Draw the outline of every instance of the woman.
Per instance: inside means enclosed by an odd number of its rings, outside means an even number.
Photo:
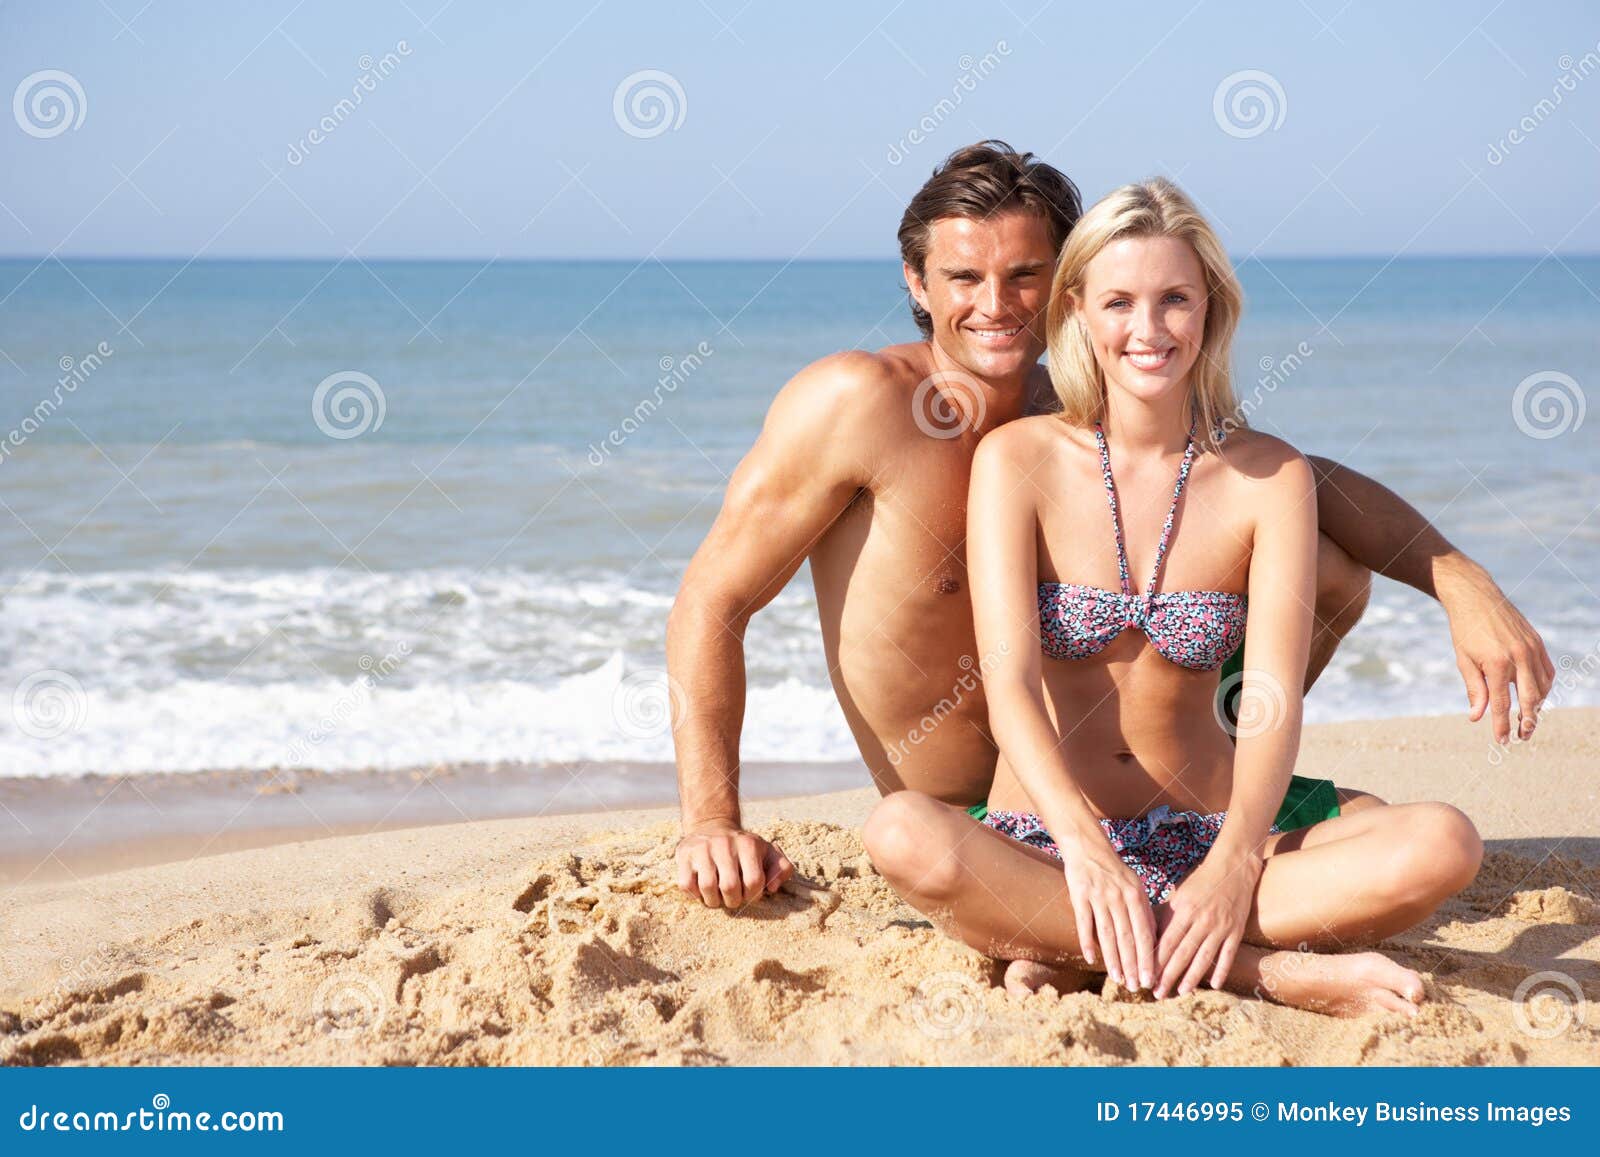
[[[1068,982],[1030,962],[1102,971],[1125,987],[1183,996],[1204,982],[1340,1014],[1382,1008],[1413,1013],[1424,992],[1419,975],[1377,954],[1321,954],[1389,936],[1415,924],[1476,875],[1482,845],[1467,818],[1446,804],[1412,804],[1351,811],[1287,833],[1275,822],[1290,784],[1300,739],[1302,686],[1312,630],[1317,530],[1313,476],[1305,459],[1282,440],[1244,427],[1229,382],[1229,353],[1243,298],[1219,240],[1189,200],[1166,180],[1122,187],[1090,210],[1072,231],[1056,269],[1048,318],[1051,374],[1061,411],[1006,423],[985,438],[974,459],[968,514],[968,564],[991,724],[1002,756],[982,823],[926,795],[892,794],[871,817],[865,837],[874,862],[908,901],[976,949],[1009,961],[1008,987]],[[1221,665],[1241,643],[1247,607],[1240,727],[1212,713]],[[1422,834],[1439,836],[1449,855],[1419,855]]]

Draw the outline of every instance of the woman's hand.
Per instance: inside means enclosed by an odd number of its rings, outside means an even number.
[[[1175,988],[1178,995],[1186,995],[1202,984],[1209,969],[1211,987],[1220,989],[1232,967],[1264,863],[1262,856],[1254,851],[1229,854],[1215,848],[1169,897],[1171,919],[1161,935],[1158,947],[1160,979],[1154,990],[1157,998],[1163,998]]]
[[[1098,831],[1095,839],[1086,843],[1092,849],[1096,843],[1106,850],[1075,850],[1069,847],[1062,848],[1067,886],[1074,907],[1080,951],[1091,966],[1096,962],[1097,948],[1109,977],[1125,988],[1151,988],[1156,972],[1155,917],[1141,880],[1108,847]]]

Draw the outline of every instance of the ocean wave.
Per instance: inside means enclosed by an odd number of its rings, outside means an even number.
[[[251,686],[188,679],[153,690],[105,694],[81,683],[70,724],[55,734],[28,734],[11,718],[0,732],[0,776],[57,776],[279,768],[326,770],[407,769],[446,763],[520,763],[604,761],[671,762],[674,703],[663,673],[629,664],[619,652],[597,669],[541,686],[506,680],[473,683],[390,686],[376,670],[350,682],[284,683]],[[751,761],[827,761],[856,759],[855,747],[830,689],[789,681],[750,691],[743,756]]]

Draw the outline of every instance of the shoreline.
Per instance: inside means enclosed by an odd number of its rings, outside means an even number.
[[[278,844],[505,818],[607,813],[677,804],[675,770],[670,763],[599,761],[590,763],[460,764],[396,770],[315,771],[287,769],[0,778],[0,887],[56,881]],[[744,765],[746,797],[753,800],[839,791],[868,783],[861,763],[751,763]]]
[[[599,761],[502,764],[464,763],[391,770],[334,771],[282,769],[0,778],[0,888],[64,880],[281,844],[498,819],[600,814],[677,806],[675,768],[664,762]],[[1485,723],[1467,724],[1464,715],[1400,717],[1306,725],[1297,772],[1372,792],[1393,802],[1439,797],[1462,808],[1490,838],[1538,840],[1531,831],[1502,830],[1504,771],[1536,767],[1541,741],[1553,725],[1567,732],[1569,718],[1593,720],[1590,731],[1600,733],[1600,708],[1576,707],[1546,711],[1534,741],[1497,747]],[[871,786],[861,762],[745,763],[742,795],[750,801],[805,797]],[[1564,839],[1579,858],[1600,860],[1600,822],[1586,829],[1574,821],[1584,814],[1600,816],[1600,789],[1591,788],[1573,810],[1546,816],[1544,838]],[[1420,758],[1439,753],[1448,746],[1456,772],[1442,781]],[[1387,751],[1394,759],[1375,767],[1367,755]]]
[[[1207,990],[1160,1003],[1105,987],[1068,995],[1007,996],[996,963],[940,935],[874,873],[858,834],[878,795],[872,788],[749,803],[746,822],[778,842],[806,876],[826,887],[825,901],[782,894],[737,913],[707,910],[677,892],[673,879],[674,807],[496,819],[307,840],[0,890],[0,1064],[1000,1064],[1496,1065],[1600,1064],[1600,709],[1549,711],[1536,738],[1490,761],[1482,727],[1446,717],[1308,728],[1300,769],[1400,801],[1429,798],[1453,801],[1476,820],[1489,848],[1479,879],[1418,926],[1376,948],[1422,973],[1429,997],[1416,1017],[1382,1013],[1345,1021]]]

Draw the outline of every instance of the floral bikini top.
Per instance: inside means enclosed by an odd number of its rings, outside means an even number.
[[[1098,654],[1131,625],[1143,629],[1153,647],[1167,660],[1195,671],[1219,668],[1241,643],[1246,627],[1247,597],[1222,591],[1182,591],[1155,593],[1180,500],[1196,451],[1192,428],[1159,543],[1152,575],[1143,595],[1133,594],[1107,445],[1101,423],[1094,424],[1117,547],[1121,592],[1077,584],[1044,582],[1037,585],[1043,654],[1054,659],[1079,659]]]

